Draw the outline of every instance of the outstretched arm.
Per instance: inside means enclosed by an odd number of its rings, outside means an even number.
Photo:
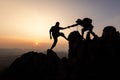
[[[77,26],[79,24],[73,24],[73,25],[66,27],[68,28]]]
[[[52,27],[49,31],[50,39],[52,39],[52,34],[51,36],[52,31]]]
[[[65,27],[66,28],[60,27],[58,27],[62,30],[68,28],[77,26],[79,24],[73,24],[73,25]]]
[[[64,27],[59,27],[60,30],[63,30],[67,28],[68,27],[62,28]]]

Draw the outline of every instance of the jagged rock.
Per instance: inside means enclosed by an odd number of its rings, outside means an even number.
[[[49,50],[48,48],[47,52],[47,56],[48,60],[50,63],[51,64],[59,64],[60,63],[60,59],[56,53],[52,50]]]
[[[82,37],[78,31],[74,31],[70,33],[68,37],[69,43],[69,55],[68,53],[69,58],[77,58],[80,57],[78,58],[82,57],[83,50],[84,44],[83,46],[84,42],[84,41]]]
[[[59,72],[58,73],[58,69],[61,69],[57,66],[60,66],[61,61],[60,59],[54,51],[50,50],[48,50],[47,53],[47,55],[46,55],[42,53],[33,52],[33,51],[26,53],[17,58],[6,71],[4,75],[3,76],[3,80],[24,80],[28,79],[33,80],[49,80],[47,79],[52,80],[50,79],[55,80],[57,80],[55,79],[59,76],[57,76]]]
[[[69,45],[68,60],[65,56],[61,59],[58,57],[56,53],[52,50],[47,50],[47,54],[46,55],[42,53],[32,52],[34,51],[26,53],[17,58],[6,71],[3,76],[3,80],[46,80],[66,80],[71,79],[69,80],[91,79],[112,79],[119,78],[119,74],[120,70],[119,68],[120,54],[120,34],[114,28],[109,26],[104,29],[102,37],[98,37],[91,39],[90,38],[90,34],[88,31],[86,40],[82,38],[82,37],[78,31],[72,31],[68,37]],[[112,31],[112,35],[111,33],[110,31]],[[116,72],[117,70],[117,74]]]

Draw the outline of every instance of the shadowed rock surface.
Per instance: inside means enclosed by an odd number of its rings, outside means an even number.
[[[17,58],[11,65],[4,73],[2,77],[2,80],[30,80],[28,79],[35,80],[71,80],[90,79],[118,79],[120,74],[120,50],[120,33],[112,26],[108,26],[104,28],[103,33],[101,37],[98,37],[97,35],[92,39],[90,38],[90,34],[88,31],[86,38],[87,39],[83,39],[80,34],[79,32],[75,31],[71,32],[69,36],[68,35],[69,45],[68,58],[64,57],[62,59],[57,56],[57,53],[52,50],[47,49],[47,53],[46,55],[42,53],[34,52],[33,51],[31,52],[26,53]]]

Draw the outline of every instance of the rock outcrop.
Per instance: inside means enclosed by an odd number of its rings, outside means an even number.
[[[47,54],[40,53],[36,52],[29,52],[22,55],[16,59],[6,71],[3,75],[2,79],[5,80],[71,80],[90,79],[115,79],[119,78],[120,64],[120,33],[113,27],[109,26],[105,28],[104,27],[103,33],[101,37],[96,36],[95,35],[93,39],[90,38],[90,34],[88,31],[86,39],[83,39],[82,37],[78,31],[71,32],[69,36],[68,37],[69,45],[68,58],[64,57],[61,59],[59,58],[55,52],[51,50],[47,50]]]

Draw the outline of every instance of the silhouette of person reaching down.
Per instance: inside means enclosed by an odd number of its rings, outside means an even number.
[[[83,20],[79,19],[76,20],[76,24],[74,24],[70,26],[66,27],[68,28],[80,25],[83,27],[81,31],[82,33],[82,38],[84,36],[84,32],[88,30],[94,37],[95,35],[94,31],[93,33],[93,28],[94,26],[92,24],[92,19],[88,18],[84,18]]]
[[[61,36],[65,38],[67,40],[66,36],[64,35],[65,34],[59,31],[65,29],[68,27],[64,28],[59,26],[61,24],[58,22],[56,22],[55,26],[52,26],[49,32],[50,36],[50,38],[51,40],[53,36],[54,41],[50,49],[52,50],[56,45],[57,41],[58,41],[58,37]],[[51,34],[52,32],[52,36]]]

